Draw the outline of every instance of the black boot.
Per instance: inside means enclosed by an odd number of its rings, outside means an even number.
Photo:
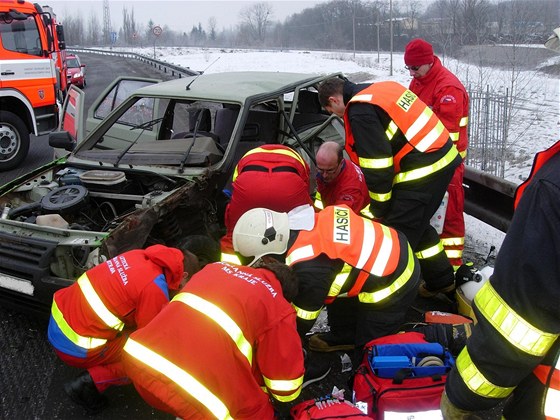
[[[76,403],[85,408],[88,414],[96,414],[105,408],[107,404],[107,400],[97,389],[89,373],[86,371],[64,385],[64,389],[67,395]]]

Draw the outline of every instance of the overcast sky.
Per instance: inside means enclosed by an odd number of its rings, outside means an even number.
[[[184,30],[189,31],[200,23],[205,30],[208,26],[208,19],[213,16],[216,20],[218,30],[233,27],[240,22],[239,13],[243,9],[259,1],[222,0],[216,1],[182,0],[167,0],[163,1],[151,0],[121,1],[109,0],[111,21],[114,29],[121,27],[123,19],[123,7],[127,9],[130,14],[133,10],[136,23],[147,27],[148,20],[152,19],[155,24],[162,26],[167,25],[172,29],[178,31]],[[92,13],[97,14],[101,26],[103,21],[103,0],[47,0],[39,4],[51,6],[58,19],[63,23],[66,16],[74,16],[81,15],[86,23]],[[282,22],[289,16],[328,0],[277,0],[273,1],[264,1],[272,6],[273,14],[272,20]]]

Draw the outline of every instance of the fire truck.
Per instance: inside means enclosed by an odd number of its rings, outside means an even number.
[[[50,14],[43,11],[40,5],[20,0],[0,0],[0,171],[12,169],[19,165],[26,157],[30,146],[30,134],[37,136],[45,134],[57,128],[59,119],[59,96],[60,86],[57,80],[57,69],[51,54],[56,50],[53,37],[47,26],[52,24],[52,18]]]
[[[44,20],[47,30],[47,35],[52,37],[53,47],[54,49],[51,53],[51,57],[54,61],[57,72],[57,82],[59,86],[60,98],[62,102],[67,91],[67,56],[63,25],[57,21],[56,15],[51,7],[47,5],[43,5],[42,8],[45,13],[43,21]],[[48,13],[50,16],[50,20],[47,14]]]

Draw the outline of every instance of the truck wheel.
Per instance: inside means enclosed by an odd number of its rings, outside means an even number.
[[[12,169],[16,167],[24,160],[28,153],[30,140],[29,132],[21,119],[16,115],[7,111],[0,111],[0,171],[4,171]]]

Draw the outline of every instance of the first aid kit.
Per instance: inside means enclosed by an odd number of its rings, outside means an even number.
[[[455,362],[451,353],[440,344],[427,342],[423,334],[416,332],[406,332],[372,340],[367,344],[364,358],[353,379],[353,400],[356,406],[375,420],[420,419],[440,419],[439,405],[447,374]]]

